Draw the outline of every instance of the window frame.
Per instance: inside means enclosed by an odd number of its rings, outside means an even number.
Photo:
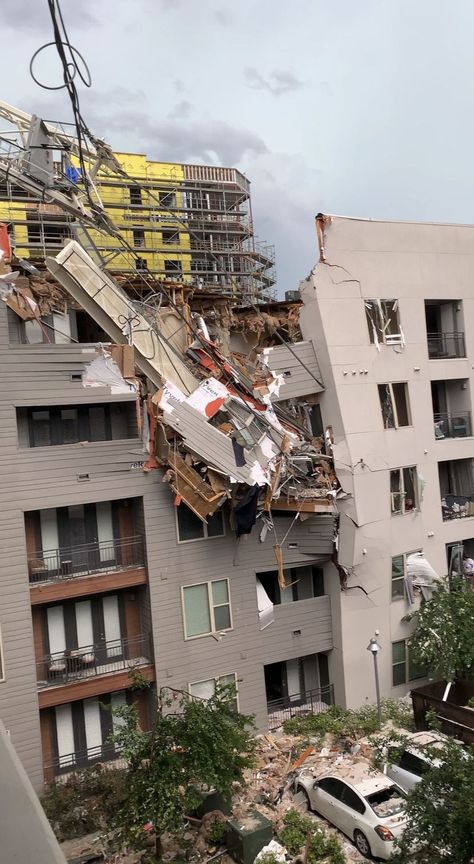
[[[234,629],[233,622],[230,582],[228,577],[218,578],[219,579],[204,580],[200,582],[181,586],[181,599],[184,639],[186,641],[190,641],[211,636],[218,633],[225,632],[229,632]],[[194,635],[187,635],[186,613],[185,600],[185,589],[190,588],[197,587],[201,585],[207,585],[209,618],[212,629],[207,632]],[[227,583],[227,590],[228,602],[224,604],[214,604],[212,596],[212,585],[216,582],[225,582]],[[217,630],[215,626],[215,609],[222,606],[228,606],[230,623],[230,627]],[[196,684],[202,682],[191,682]]]
[[[421,674],[412,676],[413,662],[410,657],[410,650],[408,642],[408,639],[399,639],[401,640],[396,640],[391,643],[392,652],[391,656],[392,678],[392,688],[407,685],[414,681],[420,680],[427,677],[427,669]],[[402,643],[404,647],[404,660],[394,662],[393,657],[393,647]],[[394,678],[394,668],[402,666],[404,667],[404,680],[399,682],[395,683]]]
[[[397,381],[393,382],[383,382],[377,384],[378,393],[384,431],[388,431],[394,429],[408,428],[413,425],[411,411],[408,382],[404,381]],[[408,422],[406,423],[400,423],[398,415],[397,402],[394,392],[394,386],[400,385],[404,387],[406,413]],[[393,420],[393,426],[385,425],[380,388],[388,388],[391,402],[391,408]]]
[[[406,561],[408,556],[417,553],[423,552],[422,548],[396,554],[391,557],[391,603],[406,598],[404,583],[407,574],[406,571]],[[403,558],[403,575],[394,578],[393,573],[393,563],[396,558]],[[393,591],[394,582],[402,582],[403,588],[402,592],[398,594],[394,594]]]
[[[191,689],[193,686],[213,681],[214,683],[214,696],[215,694],[215,687],[217,682],[224,678],[228,678],[233,677],[235,686],[236,693],[235,700],[237,713],[240,711],[239,702],[239,693],[237,673],[235,671],[230,673],[224,673],[204,679],[196,680],[198,681],[188,682],[188,692],[191,697],[200,699],[201,697],[197,697],[192,693]]]
[[[185,539],[181,539],[180,535],[178,514],[179,506],[174,508],[175,512],[176,532],[178,544],[184,544],[197,542],[201,542],[204,540],[212,540],[219,539],[226,536],[226,522],[222,508],[216,511],[215,515],[219,512],[222,518],[222,526],[223,530],[222,534],[218,534],[210,536],[208,534],[208,525],[206,522],[202,522],[203,528],[203,536],[194,538]],[[182,506],[188,507],[184,503]]]
[[[419,477],[417,465],[409,465],[390,469],[390,497],[391,517],[396,516],[401,516],[418,511],[420,510],[419,501],[419,489],[418,487]],[[413,484],[413,508],[405,509],[405,505],[407,493],[405,486],[405,472],[410,470],[414,471]],[[399,491],[392,491],[392,476],[397,471],[399,475]],[[402,509],[394,510],[394,496],[400,496],[403,503]]]
[[[399,298],[363,298],[364,308],[367,323],[369,339],[370,344],[378,345],[382,344],[391,346],[404,344],[404,339],[401,324],[399,305]],[[375,329],[374,322],[370,317],[368,304],[372,304],[372,309],[375,313]],[[398,330],[392,326],[393,316],[395,312]],[[387,304],[392,304],[392,310],[387,309]],[[376,331],[377,339],[374,335],[374,328]]]

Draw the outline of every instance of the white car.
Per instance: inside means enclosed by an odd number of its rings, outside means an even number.
[[[316,778],[311,774],[303,770],[295,780],[295,791],[302,791],[305,795],[310,809],[316,812],[338,828],[352,840],[361,854],[367,857],[376,857],[388,860],[395,849],[394,842],[396,838],[401,836],[406,825],[404,794],[396,784],[381,772],[376,771],[367,763],[345,761],[330,772],[325,772]]]
[[[421,779],[426,770],[432,767],[440,767],[442,760],[442,751],[447,736],[436,732],[421,731],[414,733],[403,733],[404,744],[393,743],[393,746],[388,745],[387,760],[384,766],[384,773],[407,792],[413,789]],[[440,751],[440,759],[435,758],[433,753],[428,754],[424,748],[432,748]]]

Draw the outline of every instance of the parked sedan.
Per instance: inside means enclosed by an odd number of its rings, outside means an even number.
[[[405,808],[405,796],[401,789],[385,775],[372,769],[368,763],[350,763],[346,760],[331,773],[324,773],[316,779],[309,773],[302,771],[295,781],[295,790],[304,792],[310,809],[316,812],[338,828],[352,840],[361,854],[367,857],[373,856],[388,860],[394,851],[394,840],[402,834],[406,824]]]
[[[387,760],[383,771],[406,792],[412,790],[430,767],[440,767],[441,759],[435,758],[433,751],[439,751],[441,758],[443,747],[447,737],[442,734],[435,732],[423,732],[405,733],[403,746],[397,745],[395,741],[393,746],[388,745]],[[425,748],[429,748],[428,753]]]

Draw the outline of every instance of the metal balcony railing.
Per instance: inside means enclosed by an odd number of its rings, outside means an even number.
[[[434,414],[434,427],[436,439],[451,438],[468,437],[472,435],[471,417],[471,411],[466,412],[446,413]]]
[[[48,781],[59,775],[66,775],[76,771],[98,763],[108,763],[107,767],[112,768],[126,768],[126,762],[120,758],[120,749],[112,743],[107,742],[91,748],[76,751],[71,753],[58,756],[51,762],[44,765],[44,771],[45,779]]]
[[[460,358],[465,357],[465,340],[463,332],[456,331],[454,332],[432,333],[427,333],[428,351],[429,359],[441,359]]]
[[[443,521],[445,521],[457,518],[465,518],[474,516],[474,495],[462,495],[446,494],[441,498],[442,515]]]
[[[77,680],[129,669],[138,666],[148,665],[151,661],[151,641],[150,634],[141,634],[130,638],[125,637],[75,649],[50,654],[36,660],[36,664],[38,688],[70,683]]]
[[[142,535],[118,540],[80,545],[36,552],[33,556],[28,558],[28,567],[30,584],[68,579],[99,573],[125,569],[144,565],[145,558],[144,541]]]
[[[275,700],[271,700],[267,702],[267,707],[269,726],[270,730],[277,728],[285,721],[297,716],[320,713],[325,710],[330,705],[334,704],[334,688],[332,683],[322,688],[307,690],[301,693]]]

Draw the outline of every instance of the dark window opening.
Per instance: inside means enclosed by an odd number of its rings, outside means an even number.
[[[72,444],[82,441],[92,441],[121,440],[137,437],[136,414],[134,405],[130,403],[110,403],[103,405],[88,405],[61,407],[17,408],[17,421],[21,446],[38,447]]]
[[[182,275],[182,266],[180,261],[176,260],[164,260],[164,270],[167,277],[174,278],[180,278]]]
[[[161,191],[159,194],[159,203],[166,209],[174,209],[176,206],[176,196],[174,192],[168,192]]]
[[[186,541],[211,538],[221,536],[225,533],[224,528],[223,510],[219,510],[212,516],[208,517],[207,524],[201,521],[186,504],[182,504],[177,508],[178,530],[179,539],[181,542]]]
[[[142,189],[138,186],[133,185],[129,187],[130,199],[130,203],[133,205],[142,205]]]
[[[133,245],[138,248],[145,246],[145,233],[143,229],[133,229],[132,233],[133,235]]]
[[[284,569],[285,578],[288,588],[282,590],[278,583],[278,571],[269,571],[256,574],[263,586],[270,600],[276,605],[324,596],[324,573],[322,568],[310,565],[300,567],[288,568]]]
[[[180,238],[179,231],[175,230],[162,230],[162,240],[163,244],[179,244]]]

